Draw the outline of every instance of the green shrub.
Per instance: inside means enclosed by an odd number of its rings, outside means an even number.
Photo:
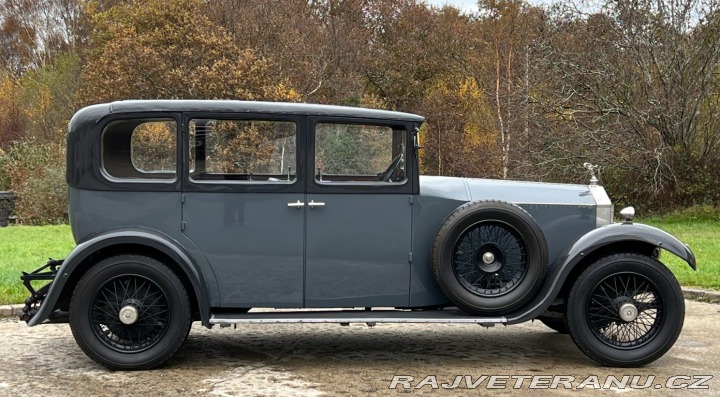
[[[656,217],[650,218],[650,221],[656,222],[673,223],[682,223],[691,224],[695,222],[720,222],[720,207],[709,205],[700,205],[674,211],[661,217]]]
[[[21,223],[34,225],[66,223],[68,219],[67,214],[67,190],[65,180],[65,146],[55,143],[47,143],[30,140],[22,140],[14,143],[0,158],[0,164],[3,168],[10,188],[14,192],[16,200],[14,213]]]
[[[11,189],[9,176],[6,170],[7,154],[0,147],[0,191],[5,191]]]

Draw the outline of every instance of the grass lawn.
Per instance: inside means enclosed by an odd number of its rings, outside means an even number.
[[[58,259],[64,259],[75,245],[68,225],[64,225],[58,226],[15,226],[0,228],[0,305],[15,303],[22,303],[29,295],[19,277],[22,271],[32,271],[45,264],[49,258]]]
[[[69,226],[60,226],[23,226],[0,228],[0,305],[22,302],[29,296],[19,278],[21,271],[31,271],[45,264],[48,258],[64,259],[74,246]],[[720,290],[720,221],[716,216],[708,217],[697,217],[686,215],[676,216],[638,221],[659,227],[671,233],[690,246],[696,255],[698,264],[698,271],[694,272],[680,259],[665,251],[660,259],[674,271],[682,285],[710,289]]]
[[[662,220],[651,220],[644,222],[660,228],[672,234],[690,247],[696,256],[698,271],[693,271],[683,260],[664,250],[660,259],[671,269],[678,279],[681,285],[706,289],[720,290],[720,220],[703,220],[695,221],[664,219]]]

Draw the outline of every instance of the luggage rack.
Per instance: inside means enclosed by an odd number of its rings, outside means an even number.
[[[55,260],[51,258],[45,265],[29,273],[22,271],[21,279],[24,285],[31,295],[26,301],[20,317],[22,321],[29,321],[31,317],[37,313],[40,303],[46,298],[53,280],[64,260]],[[48,281],[48,283],[36,290],[32,284],[33,281]]]
[[[241,324],[295,323],[338,323],[342,325],[348,325],[352,323],[364,323],[370,326],[380,323],[450,323],[477,324],[487,327],[492,327],[498,324],[506,324],[508,320],[504,317],[481,317],[469,315],[456,307],[433,310],[409,310],[386,308],[371,310],[366,309],[344,310],[273,310],[242,313],[212,313],[209,323],[213,325],[227,326]]]

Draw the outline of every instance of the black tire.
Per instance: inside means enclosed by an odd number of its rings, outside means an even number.
[[[682,329],[685,309],[682,291],[676,278],[662,263],[651,257],[633,253],[622,253],[604,257],[593,264],[580,275],[573,285],[568,298],[566,316],[571,337],[582,352],[602,365],[618,367],[638,367],[654,361],[666,353],[676,341]],[[626,304],[632,305],[625,321],[620,316],[620,307]]]
[[[561,334],[568,334],[569,330],[565,320],[564,316],[561,315],[557,316],[541,316],[536,318],[541,322],[548,327]]]
[[[70,305],[69,321],[74,338],[83,351],[95,362],[112,370],[140,370],[151,369],[164,363],[181,347],[188,335],[192,322],[189,299],[183,284],[174,272],[157,260],[149,257],[133,255],[122,255],[104,259],[92,267],[79,281],[73,294]],[[119,318],[120,308],[129,307],[131,317],[137,312],[135,323],[123,324]]]
[[[521,208],[511,203],[499,201],[476,201],[462,205],[447,218],[436,235],[432,250],[432,266],[434,275],[440,288],[450,301],[462,310],[474,315],[505,314],[523,305],[535,295],[544,278],[548,262],[548,254],[546,240],[540,228],[531,216]],[[482,255],[486,253],[492,254],[488,264]]]

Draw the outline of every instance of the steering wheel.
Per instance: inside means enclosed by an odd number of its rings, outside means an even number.
[[[379,180],[386,182],[390,182],[392,176],[395,172],[399,165],[403,162],[404,158],[404,153],[399,153],[393,160],[386,170],[380,175]]]

